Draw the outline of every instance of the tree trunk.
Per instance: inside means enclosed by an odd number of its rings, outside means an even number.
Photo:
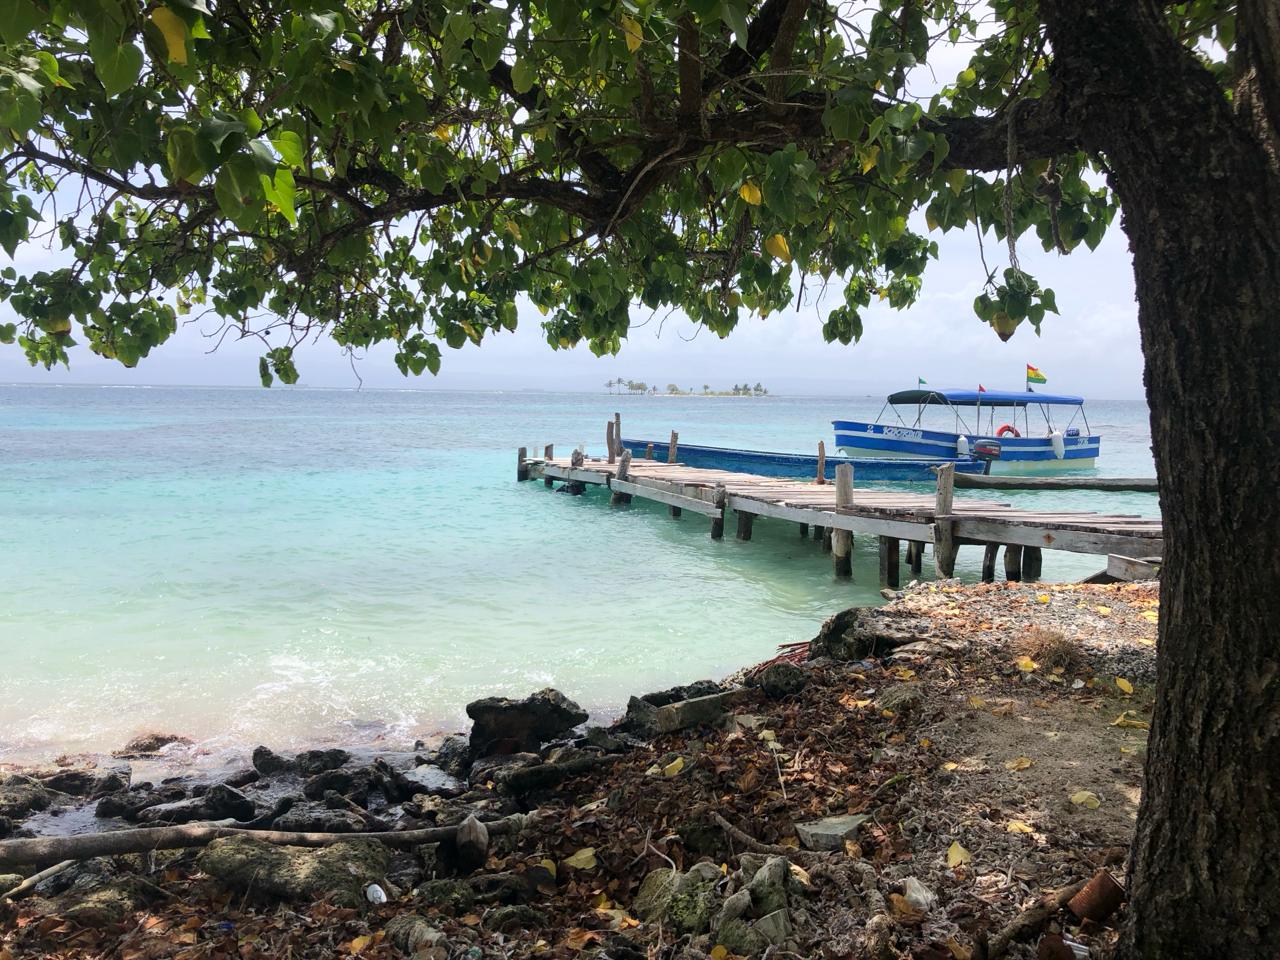
[[[1087,150],[1106,158],[1132,248],[1151,422],[1165,533],[1157,685],[1144,788],[1129,870],[1130,913],[1120,953],[1129,958],[1275,958],[1280,940],[1280,857],[1273,848],[1280,826],[1280,439],[1280,186],[1252,117],[1236,116],[1214,78],[1171,37],[1160,9],[1148,2],[1045,0],[1041,8],[1054,52],[1054,82],[1068,102],[1066,114]]]

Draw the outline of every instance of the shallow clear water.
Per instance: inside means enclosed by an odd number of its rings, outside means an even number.
[[[838,608],[878,600],[875,547],[870,537],[856,543],[854,583],[833,581],[829,557],[788,523],[758,520],[752,542],[710,541],[705,518],[672,519],[655,503],[612,511],[599,490],[577,499],[514,481],[516,446],[602,449],[605,420],[619,409],[627,436],[666,437],[673,427],[686,442],[808,451],[827,438],[832,417],[875,416],[878,399],[641,397],[569,394],[0,386],[0,760],[117,747],[140,730],[173,730],[228,749],[264,741],[283,748],[327,740],[422,735],[458,725],[465,702],[486,694],[520,695],[550,683],[602,716],[618,708],[630,693],[728,672],[769,655],[778,643],[810,638],[821,619]],[[1091,404],[1091,423],[1104,437],[1100,474],[1151,475],[1146,409],[1140,404]],[[1154,514],[1155,495],[1059,493],[1010,496],[1014,501]],[[1098,570],[1100,560],[1046,552],[1044,577],[1064,580]],[[961,550],[958,575],[976,579],[981,551]]]

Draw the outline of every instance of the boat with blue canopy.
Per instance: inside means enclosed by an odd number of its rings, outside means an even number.
[[[1092,433],[1084,412],[1084,397],[1024,391],[965,390],[920,388],[890,394],[875,421],[833,420],[837,450],[848,456],[862,458],[910,459],[979,457],[991,463],[991,473],[1046,472],[1093,468],[1100,453],[1101,437]]]
[[[789,478],[815,478],[819,459],[813,455],[704,446],[680,442],[677,447],[677,459],[686,466],[749,473],[762,476]],[[824,458],[824,478],[834,480],[836,466],[845,463],[853,465],[855,482],[884,481],[935,482],[936,476],[931,469],[943,463],[953,463],[957,473],[980,474],[984,472],[984,463],[971,457],[946,457],[885,459],[881,458],[849,458],[830,456]],[[665,462],[668,458],[669,446],[667,442],[623,438],[621,444],[636,457],[642,457],[651,452],[655,459]]]

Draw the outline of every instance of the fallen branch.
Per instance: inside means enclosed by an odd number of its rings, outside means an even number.
[[[0,866],[38,865],[68,860],[78,861],[99,857],[203,846],[222,837],[247,836],[272,844],[319,847],[359,838],[372,839],[393,846],[410,846],[453,839],[459,827],[453,826],[414,830],[355,833],[296,832],[246,829],[242,827],[181,825],[166,827],[125,830],[97,834],[0,841]],[[519,833],[533,815],[516,814],[485,824],[491,834]]]
[[[568,779],[611,765],[621,758],[620,754],[582,757],[562,762],[539,764],[519,769],[504,779],[501,785],[504,790],[517,795],[555,786]]]
[[[1011,944],[1016,941],[1028,941],[1040,933],[1057,914],[1086,884],[1088,880],[1083,880],[1069,886],[1061,888],[1043,896],[1033,905],[1023,910],[988,941],[984,958],[975,950],[975,960],[999,960],[1007,954]]]
[[[0,893],[0,902],[11,899],[16,899],[24,895],[41,882],[64,871],[74,865],[77,861],[69,859],[58,863],[26,878],[21,883],[7,891]]]

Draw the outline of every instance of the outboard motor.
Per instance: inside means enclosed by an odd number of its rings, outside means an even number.
[[[972,454],[975,458],[984,462],[984,475],[990,474],[991,465],[992,461],[1000,459],[1001,455],[1001,445],[998,441],[985,439],[974,442]]]

